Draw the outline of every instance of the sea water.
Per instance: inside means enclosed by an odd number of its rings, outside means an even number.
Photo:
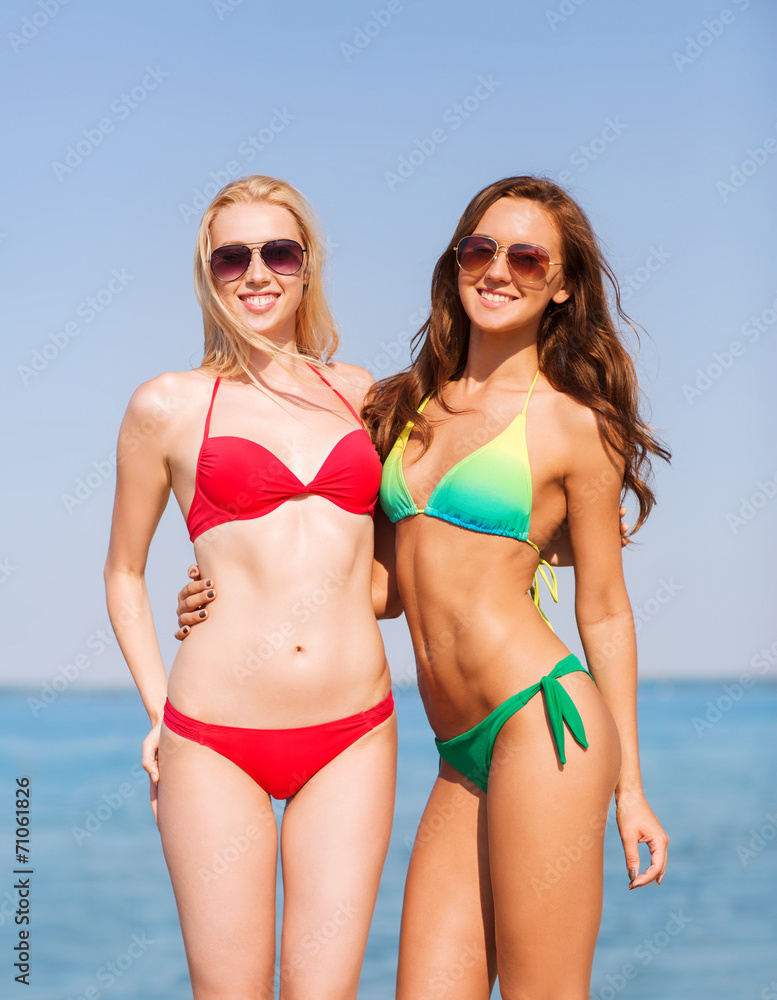
[[[149,727],[137,693],[131,691],[64,693],[47,704],[30,702],[28,691],[0,691],[0,997],[42,1000],[184,1000],[191,996],[176,909],[148,799],[148,778],[139,767],[140,744]],[[721,683],[642,683],[639,695],[641,756],[646,795],[671,837],[669,866],[663,884],[629,892],[622,849],[614,821],[607,827],[604,911],[592,978],[592,1000],[777,1000],[777,690],[763,681],[745,690]],[[403,883],[416,826],[437,770],[437,756],[416,690],[395,691],[400,735],[398,786],[395,823],[364,964],[359,996],[365,1000],[390,1000],[393,996]],[[14,922],[18,899],[15,880],[29,878],[30,986],[15,982],[19,925]],[[29,861],[23,865],[15,859],[15,778],[28,775],[31,789]],[[31,876],[12,874],[20,866],[33,869]],[[441,993],[459,999],[453,985]]]

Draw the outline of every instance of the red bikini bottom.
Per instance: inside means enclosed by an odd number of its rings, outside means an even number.
[[[322,768],[362,736],[388,719],[394,709],[393,697],[390,692],[385,699],[373,708],[339,720],[305,727],[285,729],[258,729],[207,724],[188,717],[179,712],[167,700],[164,707],[164,722],[172,732],[210,748],[233,762],[253,778],[268,794],[277,799],[286,799],[293,795]]]

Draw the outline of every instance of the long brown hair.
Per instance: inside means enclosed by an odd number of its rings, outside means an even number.
[[[433,390],[449,413],[441,394],[444,384],[461,373],[467,361],[470,322],[459,297],[457,267],[454,250],[460,239],[474,232],[486,211],[501,198],[524,198],[539,203],[551,216],[561,237],[563,270],[572,294],[564,303],[549,302],[539,327],[537,345],[540,371],[552,387],[594,411],[604,441],[625,463],[623,490],[633,492],[640,506],[635,530],[644,522],[656,500],[651,487],[651,453],[668,461],[671,455],[640,415],[638,386],[633,362],[622,342],[605,291],[605,278],[614,291],[616,316],[636,332],[634,325],[621,307],[618,283],[601,250],[588,219],[578,204],[561,187],[543,178],[520,176],[497,181],[480,191],[466,208],[447,247],[435,266],[432,281],[430,315],[413,339],[414,359],[407,370],[376,383],[369,392],[362,414],[384,459],[397,435],[410,419],[421,434],[425,451],[433,438],[429,421],[416,411],[421,399]]]
[[[225,377],[236,376],[249,371],[250,347],[255,347],[272,357],[279,359],[289,353],[278,348],[267,338],[240,323],[221,302],[208,261],[210,256],[210,227],[217,214],[228,206],[255,202],[276,205],[289,211],[297,223],[306,248],[304,271],[305,290],[296,316],[295,337],[297,350],[315,362],[325,363],[336,351],[338,344],[337,328],[326,299],[322,274],[325,255],[325,246],[314,212],[301,193],[283,180],[261,175],[251,175],[233,180],[219,191],[203,215],[197,235],[194,268],[194,284],[197,297],[202,309],[205,341],[202,368]]]

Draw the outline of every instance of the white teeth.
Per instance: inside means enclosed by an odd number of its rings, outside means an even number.
[[[512,300],[512,296],[506,296],[482,290],[479,293],[482,297],[490,301],[499,302],[508,302]]]
[[[274,301],[277,296],[273,295],[264,295],[262,296],[245,296],[244,301],[251,304],[258,306],[266,305]]]

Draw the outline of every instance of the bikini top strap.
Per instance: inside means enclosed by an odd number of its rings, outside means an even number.
[[[306,362],[308,365],[322,380],[345,404],[349,410],[359,422],[363,426],[364,426],[360,416],[351,404],[324,376],[320,371],[308,362]]]
[[[422,413],[431,399],[434,394],[434,390],[431,390],[423,399],[419,405],[417,409],[417,413]]]
[[[397,438],[397,442],[403,450],[413,430],[415,425],[413,420],[407,422]],[[421,414],[434,394],[434,389],[428,395],[423,398],[416,411],[417,413]]]
[[[209,431],[212,411],[220,381],[220,375],[215,381],[210,404],[207,414],[204,430],[203,441],[207,440],[209,436]]]
[[[535,375],[528,392],[526,398],[522,412],[521,410],[522,416],[526,414],[529,402],[530,397],[538,379],[540,373],[538,369]]]
[[[545,612],[541,609],[539,590],[538,586],[540,577],[545,581],[554,602],[558,604],[558,584],[556,575],[550,563],[541,556],[541,552],[537,544],[529,539],[524,539],[530,546],[535,549],[540,558],[529,592],[531,597],[541,616],[552,631],[555,631]],[[551,577],[545,572],[546,567]]]

